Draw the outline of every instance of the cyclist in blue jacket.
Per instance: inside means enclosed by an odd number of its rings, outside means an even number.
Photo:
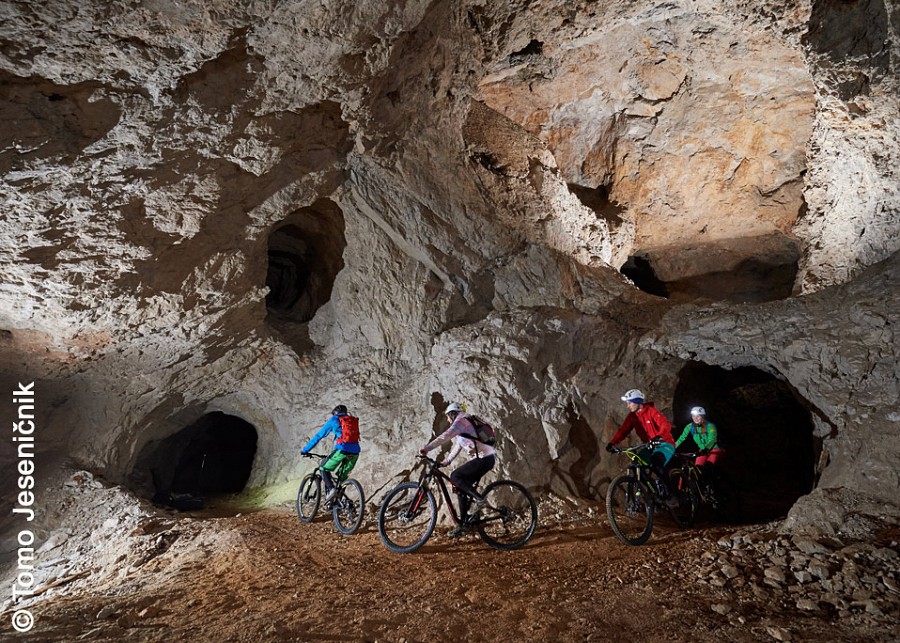
[[[360,454],[359,437],[359,419],[350,415],[346,406],[340,403],[333,410],[331,416],[321,428],[308,442],[301,450],[301,455],[305,455],[316,446],[318,442],[331,433],[334,437],[334,447],[332,452],[321,467],[322,478],[326,493],[325,502],[331,500],[338,485],[346,479],[355,466]],[[336,480],[332,481],[332,473],[336,476]]]

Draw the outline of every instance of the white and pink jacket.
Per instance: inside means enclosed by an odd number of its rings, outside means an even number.
[[[448,465],[458,454],[464,449],[469,459],[477,457],[495,456],[495,449],[488,445],[463,437],[463,434],[476,435],[476,430],[469,418],[468,414],[460,413],[448,429],[438,436],[424,447],[423,451],[430,451],[453,439],[454,445],[443,462]]]

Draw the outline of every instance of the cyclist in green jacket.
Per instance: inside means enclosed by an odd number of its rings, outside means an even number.
[[[718,431],[715,424],[707,420],[704,407],[696,406],[691,409],[692,421],[686,425],[681,435],[675,442],[676,447],[680,446],[690,435],[701,453],[695,460],[695,464],[699,467],[706,465],[715,465],[724,451],[718,446]]]

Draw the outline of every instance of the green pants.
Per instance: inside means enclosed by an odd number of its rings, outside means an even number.
[[[359,458],[359,454],[346,453],[339,450],[334,450],[321,468],[330,473],[334,473],[338,483],[342,482],[346,480]]]

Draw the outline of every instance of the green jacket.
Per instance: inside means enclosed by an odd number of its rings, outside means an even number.
[[[705,427],[698,426],[692,422],[686,425],[681,435],[675,442],[676,447],[680,446],[683,441],[690,435],[700,450],[709,450],[717,447],[717,429],[714,423],[707,421]]]

